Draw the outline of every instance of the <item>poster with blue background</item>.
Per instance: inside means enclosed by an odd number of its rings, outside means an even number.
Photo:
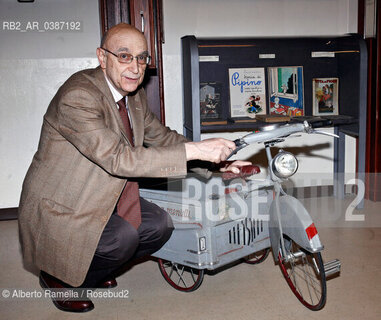
[[[303,77],[303,67],[299,66],[295,66],[291,67],[272,67],[268,68],[269,86],[270,96],[269,100],[270,108],[270,114],[275,115],[302,116],[304,115]]]

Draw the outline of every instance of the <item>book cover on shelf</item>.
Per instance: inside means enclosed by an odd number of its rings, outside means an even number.
[[[266,100],[265,77],[264,68],[230,68],[229,71],[230,107],[230,114],[231,118],[238,118],[247,117],[248,119],[253,118],[258,114],[266,114]]]
[[[304,115],[303,69],[303,66],[293,66],[289,67],[272,67],[268,68],[269,89],[270,93],[269,98],[270,114],[273,115],[302,116]]]
[[[338,115],[338,90],[339,78],[313,78],[313,115],[319,116],[320,115]]]
[[[202,121],[214,121],[218,119],[222,119],[221,96],[222,84],[219,82],[201,82],[200,85],[200,117]]]

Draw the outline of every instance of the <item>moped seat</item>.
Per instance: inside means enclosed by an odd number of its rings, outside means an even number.
[[[252,165],[248,165],[240,168],[240,172],[238,173],[234,173],[231,171],[227,171],[222,174],[222,179],[225,180],[229,180],[237,178],[245,178],[252,175],[257,174],[260,172],[260,168],[258,166]]]

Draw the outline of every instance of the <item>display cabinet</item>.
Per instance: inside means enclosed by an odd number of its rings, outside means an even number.
[[[365,165],[367,66],[367,55],[365,42],[359,35],[350,34],[342,36],[306,37],[226,38],[197,38],[193,36],[185,36],[181,39],[182,44],[184,117],[183,127],[185,136],[195,141],[200,140],[203,132],[250,131],[258,129],[268,123],[255,117],[236,117],[234,106],[236,98],[233,94],[232,86],[244,83],[245,79],[233,78],[233,71],[240,70],[243,74],[247,70],[257,74],[256,78],[262,81],[260,95],[256,95],[255,88],[251,97],[249,93],[247,98],[261,100],[262,113],[276,115],[279,104],[283,107],[284,119],[291,122],[304,120],[331,119],[335,126],[335,131],[342,139],[335,139],[334,151],[335,191],[337,196],[342,197],[344,193],[345,134],[358,138],[357,167],[359,178],[363,178]],[[324,84],[318,85],[325,80],[336,81],[330,86],[334,92],[335,110],[319,109],[324,93]],[[290,70],[294,74],[282,83],[279,79]],[[205,111],[205,100],[211,98],[217,101],[217,107],[207,102],[207,107]],[[260,83],[255,78],[247,80],[252,84]],[[250,108],[249,103],[244,108]],[[319,97],[317,90],[321,91]]]

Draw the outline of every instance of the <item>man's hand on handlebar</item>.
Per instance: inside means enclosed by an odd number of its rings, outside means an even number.
[[[226,139],[220,138],[212,138],[197,142],[189,142],[185,143],[186,155],[187,160],[200,160],[218,163],[227,159],[227,158],[236,147],[234,142]]]

